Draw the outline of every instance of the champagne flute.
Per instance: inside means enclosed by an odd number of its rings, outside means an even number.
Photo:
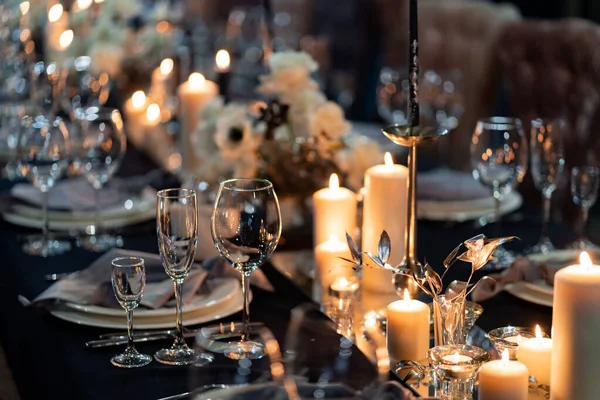
[[[168,349],[162,349],[155,353],[155,359],[162,363],[170,365],[187,365],[192,364],[200,366],[210,363],[213,359],[211,355],[198,352],[186,345],[183,335],[182,306],[183,308],[182,288],[184,280],[189,274],[194,260],[197,242],[197,227],[198,213],[195,190],[189,189],[166,189],[158,192],[157,213],[157,233],[159,250],[163,266],[166,272],[174,282],[174,286],[176,301],[176,337],[172,346]]]
[[[69,134],[65,125],[60,118],[47,118],[41,115],[33,115],[24,117],[18,142],[17,153],[17,163],[21,173],[36,187],[42,192],[42,235],[30,236],[23,249],[27,254],[45,257],[63,253],[71,248],[69,242],[59,241],[52,236],[49,231],[48,203],[50,190],[68,166],[69,160]]]
[[[229,343],[229,348],[224,351],[225,356],[234,359],[240,359],[244,358],[257,359],[264,355],[263,345],[250,339],[249,332],[249,287],[251,273],[258,268],[271,256],[277,245],[281,235],[281,220],[279,204],[272,183],[263,179],[231,179],[221,183],[213,209],[212,220],[212,236],[216,247],[222,257],[231,263],[233,267],[241,273],[244,302],[243,309],[243,328],[240,341]]]
[[[494,236],[502,236],[501,225],[501,202],[505,195],[511,192],[517,184],[521,182],[526,172],[527,164],[527,141],[523,131],[521,121],[517,119],[504,117],[492,117],[478,121],[471,142],[470,151],[473,170],[473,176],[483,184],[491,188],[494,200],[496,231]],[[501,269],[510,266],[514,260],[514,256],[503,248],[499,246],[494,253],[494,261],[489,263],[486,269]]]
[[[142,298],[146,279],[145,272],[144,259],[139,257],[119,257],[112,260],[112,269],[111,280],[114,293],[117,300],[121,306],[125,309],[127,317],[127,323],[128,341],[127,346],[124,352],[111,358],[111,363],[117,367],[126,368],[142,367],[150,363],[152,359],[149,355],[139,353],[135,348],[133,337],[133,310],[137,308]]]
[[[579,238],[569,247],[577,249],[586,249],[595,251],[599,248],[593,244],[588,238],[585,232],[588,220],[590,208],[594,205],[597,199],[598,191],[600,184],[600,169],[593,166],[585,166],[581,167],[574,167],[571,172],[571,193],[574,203],[582,209],[582,225],[579,234]]]
[[[566,126],[566,122],[560,119],[553,121],[545,121],[541,119],[532,120],[530,144],[531,150],[531,171],[536,188],[541,191],[543,198],[543,219],[541,236],[538,242],[534,247],[529,250],[533,253],[547,253],[555,249],[548,235],[548,225],[550,218],[552,193],[556,190],[557,185],[557,181],[562,174],[565,162],[563,154],[562,137],[562,133]]]
[[[85,109],[78,109],[75,113],[75,121],[79,129],[79,136],[76,140],[74,163],[90,183],[94,190],[95,222],[93,228],[88,231],[89,235],[79,239],[79,244],[84,248],[91,251],[100,252],[113,247],[120,247],[124,244],[121,237],[102,232],[101,223],[101,209],[99,200],[100,192],[104,186],[118,169],[125,154],[126,148],[126,137],[123,131],[123,122],[117,109],[90,107]]]

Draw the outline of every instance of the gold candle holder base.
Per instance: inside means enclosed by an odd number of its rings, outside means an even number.
[[[383,134],[393,142],[401,146],[409,148],[408,167],[409,171],[408,188],[408,195],[407,218],[405,241],[405,255],[400,267],[402,270],[407,268],[414,273],[419,273],[423,268],[416,256],[416,189],[417,181],[416,177],[417,167],[417,147],[424,145],[431,144],[439,138],[448,134],[450,130],[440,127],[433,127],[402,125],[392,125],[382,129]],[[417,298],[422,292],[414,280],[410,277],[395,273],[393,279],[396,291],[399,296],[403,296],[404,289],[408,289],[412,298]]]

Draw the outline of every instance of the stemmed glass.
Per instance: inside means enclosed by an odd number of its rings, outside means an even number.
[[[543,198],[543,219],[541,236],[537,244],[529,250],[533,253],[547,253],[555,249],[548,235],[548,225],[550,218],[552,193],[556,190],[557,185],[557,181],[562,174],[565,162],[564,158],[562,140],[562,132],[565,128],[566,124],[564,120],[546,121],[540,119],[532,120],[530,144],[531,148],[531,171],[536,188],[541,191]]]
[[[27,254],[45,257],[60,254],[70,249],[70,243],[54,239],[49,232],[48,204],[49,192],[69,164],[69,134],[65,125],[60,118],[49,119],[42,115],[26,116],[22,122],[20,135],[17,150],[17,163],[21,173],[36,187],[42,192],[43,219],[41,236],[37,235],[29,238],[23,249]]]
[[[101,252],[116,246],[122,246],[122,238],[102,232],[101,225],[101,214],[99,196],[102,188],[118,169],[125,154],[126,148],[126,137],[123,131],[123,123],[120,113],[114,109],[90,107],[83,109],[79,109],[75,111],[76,124],[79,129],[79,135],[76,139],[75,152],[75,164],[94,188],[95,222],[93,229],[84,237],[79,239],[79,245],[91,251]]]
[[[146,280],[144,259],[139,257],[119,257],[112,260],[112,269],[111,280],[114,293],[117,300],[121,306],[125,309],[127,316],[127,323],[128,341],[127,346],[124,352],[115,356],[111,359],[111,363],[117,367],[128,368],[141,367],[150,363],[152,359],[149,355],[139,353],[134,347],[133,334],[133,310],[137,308],[142,298]]]
[[[243,312],[243,326],[241,341],[231,342],[229,348],[223,352],[228,357],[234,359],[248,358],[255,359],[264,356],[264,350],[261,344],[250,339],[249,332],[249,287],[251,273],[258,268],[271,256],[277,245],[281,235],[281,219],[278,199],[271,182],[263,179],[231,179],[221,183],[213,209],[212,220],[212,236],[216,247],[222,257],[231,263],[233,267],[241,273],[243,295],[244,299]]]
[[[581,167],[574,167],[571,172],[571,193],[574,203],[582,209],[582,224],[579,235],[579,239],[574,242],[570,247],[577,249],[591,249],[595,250],[599,249],[586,237],[585,230],[589,215],[589,209],[596,203],[600,181],[600,169],[593,166],[585,166]]]
[[[195,191],[191,189],[168,189],[157,192],[157,233],[159,250],[163,266],[166,272],[174,282],[174,288],[176,300],[176,337],[172,346],[168,349],[162,349],[155,353],[155,359],[162,363],[170,365],[186,365],[193,364],[199,366],[204,365],[212,361],[212,356],[198,352],[186,345],[183,334],[182,309],[183,305],[182,290],[184,279],[189,275],[196,251],[198,211]]]
[[[495,210],[496,236],[501,236],[501,202],[504,196],[513,190],[517,183],[522,181],[527,167],[527,141],[523,131],[520,119],[501,117],[492,117],[478,121],[472,139],[470,149],[471,161],[473,168],[473,176],[483,184],[492,188]],[[483,268],[499,269],[509,267],[514,259],[514,255],[499,246],[494,253],[494,262]]]

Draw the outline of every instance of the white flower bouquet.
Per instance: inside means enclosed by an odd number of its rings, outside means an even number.
[[[309,197],[315,191],[325,186],[331,173],[337,173],[348,186],[356,190],[361,187],[365,169],[382,161],[382,154],[377,143],[352,131],[352,126],[346,119],[340,106],[328,100],[310,75],[317,70],[317,63],[305,52],[279,52],[271,55],[268,64],[270,73],[261,77],[257,92],[267,100],[250,103],[232,103],[224,105],[222,99],[217,99],[204,109],[200,117],[200,123],[192,141],[198,162],[195,173],[198,178],[212,184],[226,177],[263,177],[271,180],[280,196]]]

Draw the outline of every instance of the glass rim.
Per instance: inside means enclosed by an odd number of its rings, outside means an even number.
[[[136,256],[122,256],[114,258],[111,262],[112,267],[122,267],[120,268],[127,267],[143,266],[145,265],[145,261],[142,257]],[[131,261],[128,264],[127,261]]]
[[[273,185],[272,182],[266,179],[258,178],[234,178],[223,181],[220,185],[221,189],[225,189],[233,191],[244,192],[252,192],[273,189]],[[236,182],[257,182],[262,184],[263,186],[253,188],[249,188],[237,187],[228,185]]]
[[[168,199],[189,198],[196,198],[196,193],[194,189],[184,188],[170,188],[157,191],[157,197],[163,199]]]
[[[522,128],[522,122],[519,118],[499,116],[491,116],[493,117],[482,118],[477,120],[477,126],[481,126],[485,129],[497,130],[501,130],[515,128]]]

